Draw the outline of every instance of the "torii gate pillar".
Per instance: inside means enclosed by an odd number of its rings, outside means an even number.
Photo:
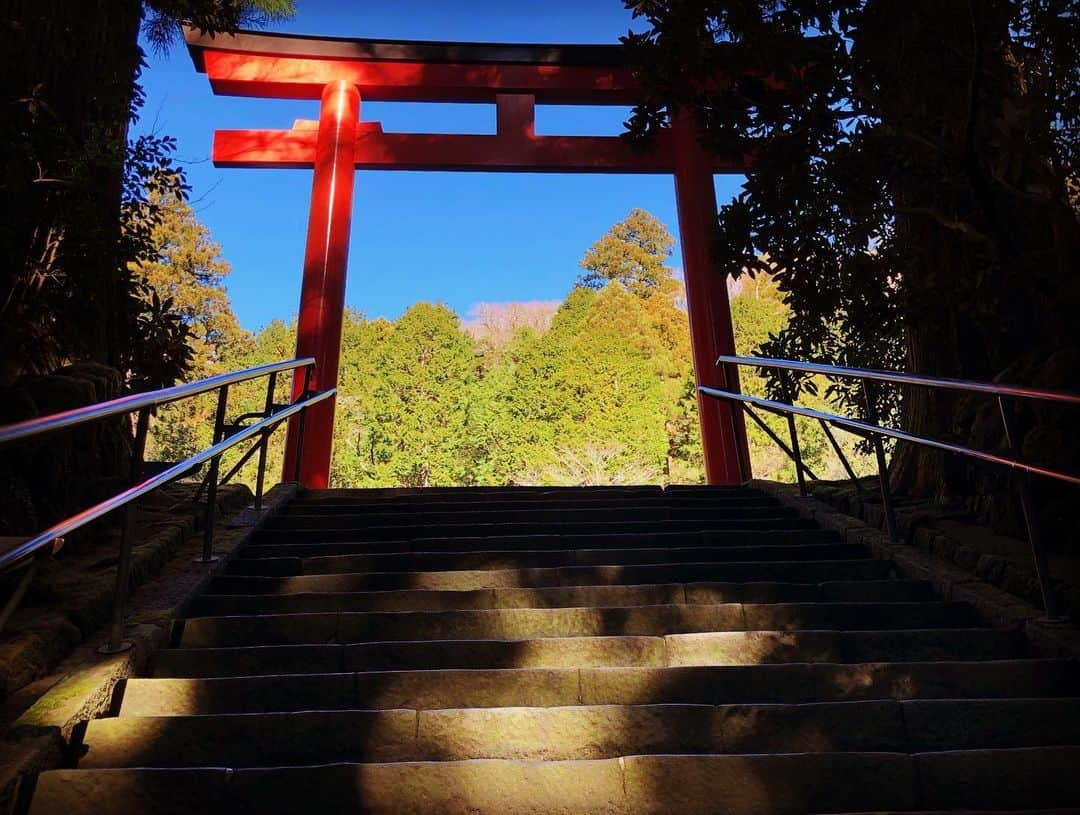
[[[675,151],[674,174],[687,303],[696,384],[710,386],[721,376],[719,387],[739,391],[738,375],[733,366],[717,366],[718,356],[735,354],[733,327],[726,278],[716,270],[711,247],[713,229],[717,218],[714,179],[714,160],[699,144],[692,116],[684,112],[674,113],[672,123]],[[729,402],[705,396],[698,392],[698,402],[706,477],[708,484],[739,484],[751,478],[745,427],[742,414]]]
[[[314,357],[318,362],[309,385],[315,391],[337,387],[345,300],[346,277],[355,173],[355,148],[360,110],[360,93],[356,86],[344,81],[334,81],[327,84],[322,94],[299,314],[296,357]],[[303,455],[299,455],[299,422],[290,422],[284,468],[287,479],[296,472],[296,460],[300,459],[299,482],[310,489],[327,488],[330,467],[335,407],[335,399],[328,399],[310,408],[304,424]],[[297,372],[293,382],[293,401],[300,397],[304,388],[303,377]]]

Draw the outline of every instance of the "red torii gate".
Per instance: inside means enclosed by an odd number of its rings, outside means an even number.
[[[243,32],[212,37],[190,30],[184,32],[196,69],[207,74],[215,94],[256,97],[322,100],[319,121],[297,121],[291,130],[215,131],[212,160],[219,167],[314,168],[314,176],[298,325],[297,356],[314,356],[319,364],[311,386],[319,390],[337,384],[355,169],[531,172],[674,173],[696,382],[737,388],[715,364],[718,357],[735,351],[726,279],[714,270],[710,249],[711,230],[716,218],[714,172],[743,172],[745,158],[716,159],[700,147],[690,118],[680,115],[649,154],[635,152],[619,137],[540,136],[535,133],[535,104],[629,105],[639,99],[639,91],[619,46],[473,44],[346,39]],[[497,113],[497,135],[384,134],[378,122],[360,122],[361,98],[372,101],[495,102]],[[742,416],[727,403],[698,396],[707,480],[712,484],[737,484],[751,476]],[[318,489],[328,484],[335,405],[329,400],[311,409],[305,425],[301,482]],[[294,473],[300,430],[295,423],[289,427],[284,477]],[[298,378],[293,384],[294,399],[304,390]]]

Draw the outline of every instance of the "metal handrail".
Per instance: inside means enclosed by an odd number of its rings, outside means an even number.
[[[149,392],[129,395],[104,402],[32,419],[0,427],[0,446],[19,440],[106,418],[147,408],[152,408],[267,375],[291,370],[315,364],[315,359],[309,357],[269,364]]]
[[[801,460],[794,417],[799,416],[815,420],[821,424],[853,483],[862,490],[852,468],[828,428],[830,424],[871,441],[876,455],[886,528],[890,539],[897,540],[897,527],[888,480],[883,437],[928,447],[1017,471],[1021,477],[1019,489],[1024,519],[1047,618],[1061,620],[1050,581],[1047,555],[1038,531],[1028,479],[1031,474],[1080,487],[1080,476],[1028,463],[1020,459],[1018,446],[1010,424],[1010,411],[1005,399],[1037,399],[1069,405],[1080,405],[1080,395],[1022,387],[835,366],[778,359],[723,355],[717,359],[717,367],[742,366],[825,375],[829,377],[859,379],[862,383],[864,403],[868,420],[864,421],[720,388],[698,386],[702,394],[732,402],[760,423],[749,407],[753,405],[787,418],[792,443],[789,449],[773,432],[769,435],[794,459],[801,496],[808,495],[803,471],[814,477]],[[980,393],[996,397],[1011,458],[922,436],[877,424],[869,381]],[[785,382],[785,397],[792,402],[789,388]]]
[[[1080,394],[1074,394],[1023,387],[948,378],[941,378],[872,369],[847,368],[818,363],[811,363],[780,359],[733,356],[724,355],[718,358],[717,365],[731,364],[773,369],[779,369],[837,377],[888,382],[895,384],[918,386],[983,393],[999,396],[1038,399],[1080,405]]]
[[[335,395],[337,389],[330,389],[293,404],[172,466],[128,489],[54,525],[0,557],[0,573],[32,556],[39,550],[49,546],[57,539],[61,538],[167,484],[208,461],[217,457],[241,442],[274,428],[284,420],[315,404]]]
[[[725,390],[703,386],[698,389],[705,394],[719,398],[734,399],[758,406],[775,413],[792,414],[826,422],[862,436],[879,435],[898,440],[935,448],[943,451],[972,457],[989,463],[1059,480],[1080,487],[1080,477],[1033,465],[1012,458],[1004,457],[954,444],[919,436],[900,430],[868,423],[824,412]]]
[[[111,654],[131,647],[131,643],[123,640],[126,598],[130,588],[131,559],[134,536],[134,501],[208,462],[210,467],[195,500],[206,490],[202,556],[195,561],[206,565],[219,559],[212,554],[221,456],[237,445],[254,438],[255,444],[220,483],[225,483],[257,450],[259,454],[254,509],[261,510],[269,437],[286,419],[299,415],[295,477],[299,480],[306,412],[310,406],[336,396],[336,388],[314,393],[311,388],[315,359],[309,357],[264,365],[211,377],[201,381],[134,395],[1,427],[0,445],[27,439],[122,414],[137,413],[130,469],[137,479],[142,468],[151,414],[156,407],[216,390],[217,405],[211,446],[119,493],[60,522],[0,555],[0,572],[30,564],[11,597],[0,612],[0,631],[27,588],[39,561],[55,551],[55,544],[69,534],[117,510],[124,510],[109,640],[99,651]],[[268,376],[264,411],[245,414],[229,424],[226,420],[230,385]],[[282,406],[273,402],[278,373],[304,368],[298,400]],[[242,422],[258,418],[256,422],[245,427]]]

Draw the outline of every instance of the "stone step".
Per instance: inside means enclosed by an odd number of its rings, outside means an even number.
[[[671,667],[701,665],[719,666],[815,662],[848,663],[962,660],[1003,660],[1024,656],[1023,640],[1019,633],[984,629],[921,629],[877,631],[765,631],[667,635],[663,637],[639,636],[544,638],[521,640],[455,640],[227,647],[164,650],[155,657],[154,677],[210,677],[401,670],[604,667]]]
[[[360,505],[395,504],[422,505],[448,503],[468,505],[485,504],[496,502],[539,502],[544,504],[566,502],[654,501],[721,500],[736,498],[753,498],[772,501],[772,496],[760,490],[743,486],[736,486],[683,490],[674,488],[662,489],[652,486],[632,488],[588,488],[536,487],[431,489],[407,491],[345,490],[328,490],[310,491],[297,496],[291,503],[299,505],[346,504]]]
[[[832,581],[884,580],[893,568],[888,561],[857,558],[843,560],[703,563],[695,561],[631,566],[579,566],[554,568],[448,571],[404,571],[298,575],[228,575],[212,579],[210,590],[215,593],[251,594],[315,592],[349,592],[379,590],[438,590],[465,591],[494,588],[531,588],[608,585],[640,585],[699,581],[722,582],[779,582],[802,583]]]
[[[246,557],[244,551],[227,565],[227,573],[238,575],[288,575],[350,573],[354,572],[455,571],[555,568],[573,566],[615,566],[694,562],[708,563],[854,559],[867,556],[867,550],[859,543],[796,544],[794,545],[716,546],[639,549],[595,549],[428,552],[334,555],[303,557]]]
[[[700,632],[773,630],[853,630],[974,627],[979,621],[972,608],[965,603],[924,601],[912,603],[817,603],[657,605],[604,608],[499,609],[439,611],[306,613],[190,618],[182,623],[181,647],[194,648],[251,645],[341,643],[406,640],[525,639],[547,637],[653,635]]]
[[[731,754],[853,752],[918,752],[1069,745],[1080,743],[1080,699],[1015,699],[1009,700],[877,701],[783,705],[616,705],[433,710],[333,711],[181,717],[126,717],[91,720],[83,740],[79,767],[264,767],[345,762],[455,761],[473,759],[509,759],[558,761],[655,754]]]
[[[548,507],[529,509],[491,509],[474,507],[466,512],[385,512],[327,513],[320,510],[302,513],[295,511],[270,518],[267,523],[268,529],[291,529],[317,527],[323,529],[364,529],[370,527],[404,527],[449,525],[454,526],[474,525],[482,526],[506,523],[520,524],[541,523],[654,523],[671,521],[688,522],[693,521],[716,522],[721,525],[728,521],[792,518],[798,515],[794,509],[774,504],[756,506],[720,507],[643,507],[639,506],[572,508]]]
[[[763,507],[780,505],[775,498],[762,494],[742,494],[711,496],[669,496],[646,494],[641,495],[613,496],[583,499],[571,496],[551,498],[496,497],[480,501],[483,511],[505,511],[550,509],[559,510],[596,509],[600,511],[610,511],[625,507],[668,509]],[[383,513],[407,512],[422,516],[432,513],[468,514],[476,510],[477,501],[455,501],[447,499],[422,500],[394,499],[362,502],[339,501],[334,499],[306,500],[297,499],[282,509],[283,515]]]
[[[328,502],[366,504],[384,502],[426,503],[451,501],[475,505],[497,500],[513,500],[550,502],[564,500],[588,501],[593,500],[626,500],[642,498],[666,498],[670,499],[699,498],[703,499],[739,496],[768,497],[765,492],[742,485],[721,486],[689,485],[671,485],[665,488],[655,485],[630,486],[563,487],[557,486],[469,487],[383,488],[310,490],[293,499],[296,504],[308,504]]]
[[[627,522],[509,522],[485,524],[468,523],[429,525],[421,524],[377,527],[360,525],[349,528],[328,527],[321,521],[311,521],[309,526],[265,529],[259,533],[259,541],[267,543],[287,543],[301,541],[337,542],[372,541],[438,537],[451,538],[563,534],[611,534],[658,533],[696,533],[704,531],[777,530],[810,529],[815,528],[813,520],[787,517],[744,519],[734,519],[719,521],[686,521],[678,520]]]
[[[423,552],[492,552],[515,551],[686,548],[735,547],[839,543],[838,533],[827,530],[788,530],[754,531],[717,532],[682,534],[558,535],[539,535],[449,538],[429,538],[389,541],[350,541],[328,542],[313,540],[267,543],[257,542],[244,547],[242,553],[245,558],[272,557],[303,557],[348,554],[397,554]]]
[[[761,583],[705,583],[632,586],[592,586],[534,589],[486,589],[467,591],[410,590],[373,592],[313,592],[271,595],[231,594],[204,594],[194,599],[187,612],[191,617],[236,615],[344,611],[417,611],[516,608],[614,607],[638,605],[797,602],[849,602],[866,601],[897,602],[933,599],[932,588],[928,582],[895,580],[809,584]]]
[[[126,680],[120,693],[120,716],[183,716],[205,714],[282,712],[308,710],[468,708],[472,707],[675,704],[751,704],[904,699],[1043,698],[1080,696],[1078,667],[1072,660],[1029,660],[840,664],[825,663],[661,668],[644,667],[553,669],[395,671],[215,678],[143,678]]]
[[[910,811],[916,809],[1075,807],[1080,804],[1080,786],[1074,768],[1080,764],[1080,747],[1030,748],[909,754],[887,753],[804,753],[768,755],[665,755],[569,761],[486,760],[352,764],[273,768],[55,770],[39,776],[31,814],[110,815],[141,813],[243,812],[276,813],[310,812],[316,800],[321,811],[383,814],[468,812],[472,815],[558,815],[596,813],[606,815],[715,815],[719,801],[726,815],[788,815],[801,812]]]

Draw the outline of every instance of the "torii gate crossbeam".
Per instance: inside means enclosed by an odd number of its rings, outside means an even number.
[[[212,157],[217,167],[313,168],[314,176],[298,327],[297,355],[317,358],[316,389],[331,387],[337,383],[355,169],[515,172],[672,173],[675,179],[695,373],[698,384],[738,387],[715,364],[717,357],[735,352],[726,280],[714,270],[709,247],[716,212],[713,173],[744,171],[747,157],[715,158],[699,147],[691,120],[681,115],[648,154],[633,151],[620,137],[536,135],[535,104],[627,105],[640,96],[619,46],[557,46],[395,42],[249,33],[212,37],[188,30],[187,43],[197,69],[208,74],[214,93],[243,96],[321,99],[319,121],[297,121],[291,129],[216,131]],[[489,102],[497,107],[496,135],[385,134],[378,123],[359,121],[362,101]],[[707,477],[710,484],[736,484],[751,476],[742,416],[726,403],[698,397]],[[306,424],[300,478],[310,488],[327,486],[335,406],[329,400],[312,409]],[[290,425],[284,477],[292,478],[299,446],[299,427]],[[304,385],[294,380],[294,398]]]

